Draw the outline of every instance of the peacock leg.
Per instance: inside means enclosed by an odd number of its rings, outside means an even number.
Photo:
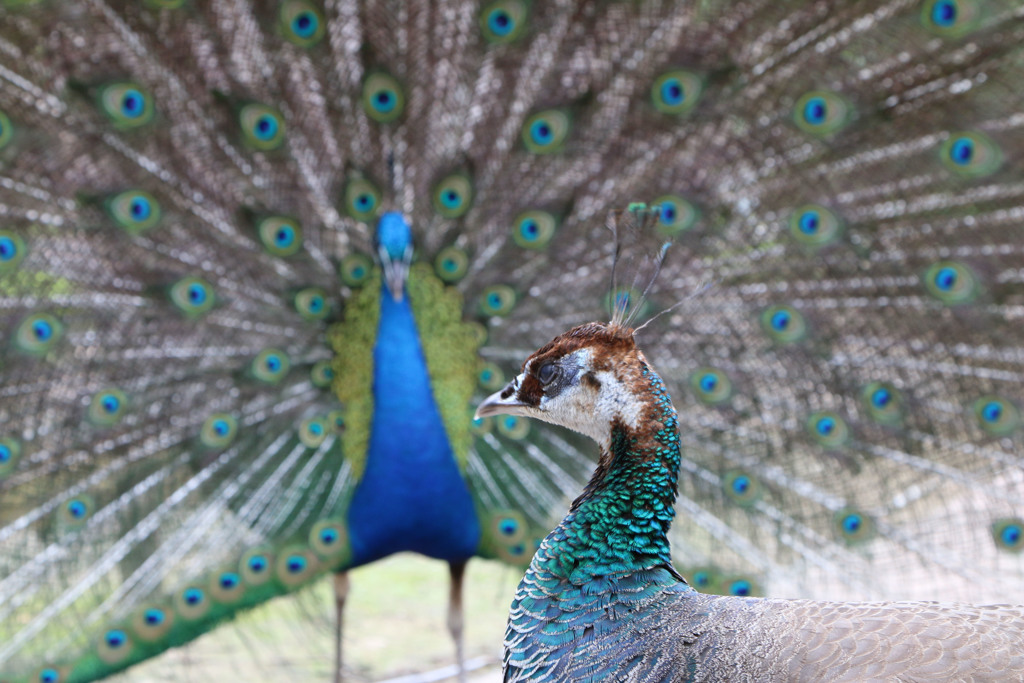
[[[449,562],[451,578],[447,625],[455,643],[458,668],[458,677],[459,683],[466,683],[466,674],[464,666],[463,624],[462,593],[463,580],[467,561]]]
[[[347,572],[339,572],[334,574],[334,587],[336,606],[335,643],[335,664],[334,683],[341,683],[342,679],[342,647],[343,613],[346,598],[349,590],[350,584]]]

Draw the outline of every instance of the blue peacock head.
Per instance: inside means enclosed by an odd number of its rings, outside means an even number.
[[[399,212],[390,211],[382,214],[377,224],[376,241],[378,254],[384,274],[385,282],[395,301],[400,301],[404,294],[405,285],[413,255],[412,233],[409,224]]]

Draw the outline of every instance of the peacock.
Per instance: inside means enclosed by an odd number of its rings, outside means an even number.
[[[1024,676],[1024,606],[999,605],[982,607],[931,602],[825,602],[708,595],[696,592],[673,568],[668,537],[681,455],[678,417],[664,383],[635,344],[634,330],[623,324],[630,314],[624,305],[609,324],[583,324],[553,339],[525,360],[522,373],[479,405],[477,416],[515,415],[543,420],[585,433],[600,443],[601,457],[592,479],[558,527],[543,540],[513,600],[505,642],[504,681],[715,681],[1010,680]]]
[[[1024,476],[1021,421],[1024,296],[1024,94],[1024,13],[1013,0],[599,2],[306,0],[2,0],[0,18],[0,681],[83,681],[101,678],[229,624],[239,612],[333,577],[335,673],[339,675],[347,570],[406,549],[438,558],[452,567],[448,627],[459,642],[462,570],[473,556],[525,567],[595,467],[588,438],[511,415],[474,418],[474,403],[504,386],[530,351],[576,323],[634,301],[638,319],[656,316],[645,349],[679,406],[681,472],[672,545],[675,569],[702,593],[817,599],[1011,601],[1024,583]],[[672,242],[657,289],[644,296],[642,280],[608,284],[607,263],[618,247],[604,224],[632,202],[658,208],[641,241]]]

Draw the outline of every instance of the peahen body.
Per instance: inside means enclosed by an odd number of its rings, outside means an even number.
[[[480,405],[478,416],[510,414],[544,420],[582,432],[598,441],[602,453],[594,475],[563,521],[541,544],[512,602],[505,644],[505,681],[765,681],[965,680],[1007,681],[1024,677],[1024,606],[975,606],[927,602],[887,603],[828,602],[706,595],[691,589],[673,567],[668,540],[681,458],[679,422],[666,386],[634,343],[634,330],[615,322],[579,326],[554,339],[524,361],[522,373]]]
[[[533,345],[607,308],[605,214],[639,200],[661,208],[655,236],[676,242],[648,312],[677,305],[655,324],[648,353],[680,403],[681,477],[672,555],[679,569],[700,591],[825,599],[928,599],[1011,602],[1024,583],[1024,477],[1020,408],[1024,353],[1024,94],[1024,23],[1016,1],[586,3],[167,0],[61,2],[8,0],[0,12],[0,680],[91,680],[188,642],[247,608],[334,574],[339,631],[349,569],[403,549],[426,553],[452,565],[451,630],[458,637],[461,570],[471,556],[524,565],[593,468],[590,443],[573,433],[536,429],[515,415],[472,421],[471,399],[499,389]],[[613,298],[636,297],[627,281]]]

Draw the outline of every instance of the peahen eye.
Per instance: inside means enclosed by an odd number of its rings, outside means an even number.
[[[537,372],[537,377],[542,384],[546,386],[552,382],[557,376],[559,372],[559,369],[557,365],[549,362],[541,366]]]

